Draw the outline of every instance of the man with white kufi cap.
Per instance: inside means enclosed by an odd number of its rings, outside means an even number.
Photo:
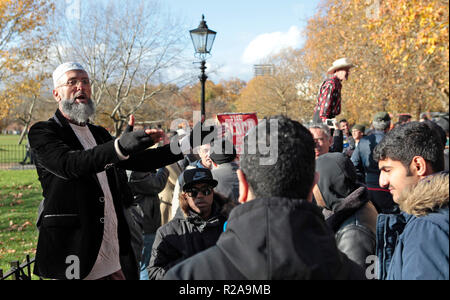
[[[332,74],[333,76],[323,82],[319,90],[318,101],[314,110],[313,121],[315,123],[324,123],[328,119],[332,119],[341,113],[341,95],[342,81],[347,80],[351,69],[356,66],[346,58],[342,58],[333,62],[333,65],[328,69],[327,74]]]
[[[138,265],[141,253],[131,246],[138,244],[143,232],[136,233],[135,223],[129,210],[133,202],[133,197],[127,183],[127,178],[125,170],[148,171],[162,167],[183,159],[182,152],[174,153],[169,145],[153,149],[148,148],[161,140],[163,136],[162,130],[148,130],[133,131],[131,122],[123,135],[115,140],[104,127],[94,125],[89,122],[95,113],[89,76],[81,64],[74,62],[67,62],[57,67],[53,73],[53,97],[58,104],[58,108],[54,116],[47,121],[38,122],[30,128],[29,139],[31,147],[36,159],[36,168],[43,191],[44,200],[38,219],[39,234],[34,273],[42,277],[57,279],[107,279],[114,280],[139,278]]]

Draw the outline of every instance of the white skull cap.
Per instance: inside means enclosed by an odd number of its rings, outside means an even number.
[[[54,88],[56,88],[58,84],[58,80],[67,72],[73,70],[80,70],[85,71],[85,70],[82,65],[76,62],[67,62],[60,65],[54,70],[53,74],[53,78]]]

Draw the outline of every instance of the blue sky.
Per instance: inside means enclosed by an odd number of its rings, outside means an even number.
[[[209,28],[217,32],[216,38],[212,51],[212,56],[208,60],[209,66],[217,70],[216,74],[210,75],[210,79],[214,81],[236,77],[246,81],[250,80],[253,75],[253,64],[257,63],[266,55],[275,53],[281,48],[289,46],[296,48],[301,46],[304,40],[302,32],[308,18],[314,15],[320,0],[211,0],[207,1],[195,0],[161,0],[161,4],[170,9],[173,14],[184,18],[191,29],[196,28],[201,20],[201,15],[204,14]],[[190,39],[188,31],[186,32],[187,38]],[[192,46],[192,57],[194,51]]]

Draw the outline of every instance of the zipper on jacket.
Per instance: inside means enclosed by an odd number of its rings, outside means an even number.
[[[55,214],[51,215],[45,215],[44,218],[53,217],[67,217],[74,216],[78,216],[78,214]]]

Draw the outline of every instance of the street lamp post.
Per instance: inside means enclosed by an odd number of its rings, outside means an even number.
[[[197,29],[190,30],[190,34],[195,50],[195,56],[201,60],[201,67],[200,65],[201,74],[199,77],[201,84],[201,111],[202,121],[206,119],[205,112],[205,84],[208,77],[205,73],[206,67],[206,59],[210,54],[211,49],[215,39],[216,32],[209,29],[207,25],[205,19],[203,14],[202,19]]]

